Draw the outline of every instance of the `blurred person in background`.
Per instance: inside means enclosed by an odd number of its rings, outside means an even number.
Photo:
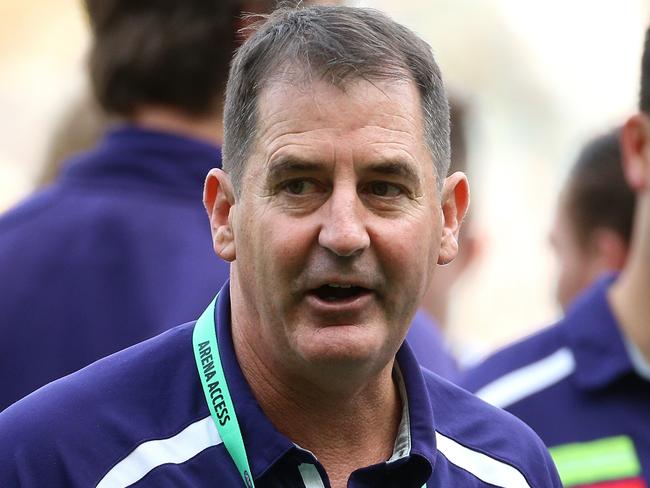
[[[577,165],[562,198],[560,219],[554,232],[556,247],[567,264],[559,290],[559,295],[564,304],[571,302],[566,315],[559,323],[497,353],[468,374],[462,384],[488,402],[506,409],[528,423],[549,447],[565,487],[588,486],[646,488],[650,483],[650,30],[647,30],[642,66],[640,113],[629,118],[621,131],[620,140],[623,174],[636,199],[634,212],[624,192],[608,201],[591,202],[597,212],[585,212],[573,206],[579,205],[580,195],[596,184],[598,170]],[[603,277],[576,298],[572,298],[582,285],[602,271],[623,266],[621,272]],[[622,190],[620,178],[610,171],[612,190],[616,193]],[[592,144],[591,149],[611,146],[613,135]],[[620,211],[633,213],[631,237],[627,235],[629,214],[615,216]],[[615,154],[608,150],[609,156],[600,165],[616,160]],[[572,240],[572,250],[566,252],[564,240]],[[601,223],[591,228],[594,218],[600,219]],[[567,224],[573,228],[569,231],[561,231]]]
[[[559,274],[556,289],[556,298],[565,312],[577,295],[592,284],[603,274],[621,271],[627,259],[631,236],[635,205],[635,195],[625,179],[621,158],[620,140],[621,130],[616,129],[589,142],[582,150],[561,193],[550,237],[550,242],[558,262]]]
[[[242,12],[266,12],[275,2],[258,0],[180,1],[87,0],[85,4],[92,29],[89,69],[96,100],[109,115],[125,122],[107,131],[94,148],[67,161],[55,182],[0,217],[0,410],[44,384],[125,347],[152,336],[176,324],[194,319],[228,275],[228,264],[214,258],[200,197],[205,176],[210,168],[221,165],[222,102],[230,59],[237,45]]]
[[[463,226],[459,233],[459,247],[458,254],[452,262],[438,267],[430,286],[425,295],[421,307],[417,312],[407,335],[410,344],[421,365],[454,382],[459,376],[459,366],[453,355],[449,350],[445,338],[445,332],[448,321],[448,309],[453,286],[468,268],[475,263],[479,252],[479,246],[474,227],[468,213],[463,222]],[[459,171],[467,174],[467,107],[460,98],[450,96],[450,121],[451,161],[449,175]]]

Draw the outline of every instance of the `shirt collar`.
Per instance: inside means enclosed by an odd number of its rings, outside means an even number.
[[[396,360],[403,382],[404,393],[406,399],[404,403],[408,413],[408,418],[401,420],[409,422],[403,427],[407,427],[410,434],[410,452],[406,451],[402,452],[401,459],[417,457],[428,473],[426,479],[430,476],[435,464],[436,452],[434,406],[431,405],[430,398],[420,366],[408,343],[404,341],[396,356]]]
[[[579,387],[587,390],[603,388],[634,370],[626,350],[620,328],[607,299],[607,290],[616,279],[616,275],[608,275],[600,280],[577,299],[570,308],[564,320],[568,342],[574,356],[576,365],[574,379]]]
[[[403,376],[398,365],[396,363],[393,374],[393,380],[397,383],[400,397],[402,404],[402,414],[392,454],[387,463],[395,462],[409,455],[411,451],[411,435],[410,418],[408,398]]]
[[[246,448],[253,477],[257,480],[278,462],[290,455],[308,462],[304,457],[310,454],[299,447],[277,430],[266,416],[255,398],[237,362],[232,340],[230,313],[230,301],[229,282],[226,282],[219,295],[215,312],[215,320],[221,360],[237,415]],[[382,470],[390,465],[395,469],[418,469],[418,477],[425,481],[430,477],[435,461],[436,450],[433,413],[421,369],[409,347],[405,342],[397,353],[398,374],[401,379],[400,388],[404,399],[404,412],[393,454],[389,462],[376,465],[368,469]]]
[[[125,124],[108,130],[95,147],[70,159],[63,167],[61,178],[74,180],[92,178],[100,183],[142,184],[164,186],[177,193],[188,193],[200,195],[207,172],[212,168],[221,166],[221,151],[219,146],[197,139],[170,133],[146,129],[138,126]]]

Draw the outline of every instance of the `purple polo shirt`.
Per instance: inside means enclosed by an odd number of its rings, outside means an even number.
[[[601,280],[579,297],[559,323],[497,353],[466,375],[461,384],[484,399],[513,413],[533,428],[550,448],[566,487],[587,486],[629,488],[646,488],[650,483],[650,381],[637,374],[628,355],[621,331],[607,300],[607,290],[615,278],[611,276]]]
[[[108,132],[95,148],[72,159],[54,184],[32,196],[0,217],[0,410],[44,384],[81,368],[102,357],[153,336],[177,324],[195,319],[215,292],[228,277],[228,265],[217,258],[212,250],[209,224],[202,202],[203,182],[208,170],[221,164],[220,148],[194,139],[122,125]]]
[[[244,484],[211,419],[199,379],[192,347],[192,322],[120,352],[42,388],[0,413],[0,486],[25,488],[46,486],[87,487],[240,487]],[[349,488],[419,487],[455,487],[560,488],[559,480],[544,446],[528,427],[510,415],[491,406],[420,367],[408,345],[404,344],[397,355],[404,410],[393,454],[389,460],[354,471],[348,484]],[[238,364],[232,343],[228,286],[223,287],[214,311],[220,354],[256,487],[330,487],[323,467],[314,456],[277,431],[258,404]]]

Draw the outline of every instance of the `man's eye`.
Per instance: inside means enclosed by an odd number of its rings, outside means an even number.
[[[398,186],[387,182],[383,182],[379,181],[370,183],[368,190],[372,195],[382,197],[397,197],[403,193],[402,189]]]
[[[287,182],[284,186],[284,188],[289,194],[296,195],[300,195],[312,192],[317,188],[314,183],[307,180],[298,179]]]

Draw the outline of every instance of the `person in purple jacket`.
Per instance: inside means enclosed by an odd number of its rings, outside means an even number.
[[[603,209],[595,217],[604,224],[587,236],[582,232],[592,224],[588,213],[571,211],[568,216],[575,219],[574,234],[588,239],[568,243],[578,251],[578,244],[591,243],[585,250],[573,253],[576,261],[563,274],[559,296],[566,304],[584,282],[598,270],[623,266],[620,273],[603,277],[572,301],[564,317],[559,323],[497,353],[468,374],[461,384],[482,398],[515,414],[535,430],[550,449],[565,487],[644,488],[650,486],[650,128],[650,28],[646,33],[642,69],[640,111],[626,122],[620,134],[620,152],[623,164],[622,172],[637,201],[627,247],[627,215],[610,218],[622,201],[600,198],[593,204]],[[587,173],[579,165],[575,173],[583,180],[567,186],[562,202],[570,209],[576,202],[576,190],[585,189],[597,179],[598,167]],[[563,254],[569,234],[555,241]],[[618,178],[612,173],[610,193]],[[622,206],[631,214],[631,205],[628,201]]]
[[[556,297],[563,310],[567,310],[578,295],[604,274],[620,272],[625,265],[629,252],[635,206],[635,195],[625,179],[620,146],[621,127],[590,139],[581,151],[561,192],[549,239],[558,263],[558,276],[556,286]]]
[[[543,444],[523,423],[420,367],[404,337],[437,265],[451,261],[457,253],[457,232],[469,201],[467,180],[461,172],[444,178],[449,161],[449,113],[441,75],[427,43],[378,11],[345,7],[307,7],[274,11],[237,52],[231,67],[225,100],[223,166],[209,171],[203,195],[216,255],[231,263],[230,278],[196,323],[185,324],[107,358],[38,390],[0,413],[0,486],[135,487],[244,487],[560,488],[558,475]]]
[[[44,384],[76,370],[100,358],[159,333],[176,324],[196,318],[211,295],[228,278],[228,264],[213,257],[200,199],[205,173],[221,163],[222,101],[230,59],[236,46],[241,11],[269,11],[273,1],[174,1],[86,0],[93,37],[89,65],[94,94],[104,109],[124,122],[107,132],[93,149],[69,160],[55,183],[25,200],[0,218],[0,410]]]

